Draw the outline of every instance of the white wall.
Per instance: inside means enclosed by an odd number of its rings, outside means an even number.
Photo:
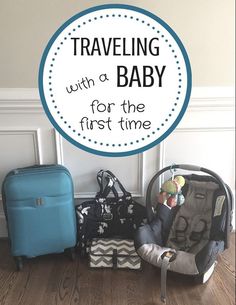
[[[234,92],[232,88],[215,88],[203,87],[193,89],[190,105],[183,119],[178,127],[164,142],[150,150],[141,154],[128,157],[112,158],[93,155],[83,151],[73,146],[56,133],[43,111],[39,98],[37,89],[0,89],[0,187],[6,173],[13,168],[35,164],[60,163],[68,167],[72,174],[75,187],[75,197],[83,200],[89,197],[93,197],[97,189],[95,175],[100,168],[113,170],[128,189],[135,197],[139,197],[139,201],[145,202],[144,195],[149,181],[156,171],[171,163],[189,163],[206,167],[216,172],[234,189],[234,167]],[[6,225],[1,201],[0,204],[0,237],[6,236]]]
[[[193,72],[193,82],[194,86],[234,86],[234,76],[235,58],[234,54],[235,38],[235,0],[229,0],[148,0],[95,0],[85,1],[63,0],[0,0],[0,43],[1,47],[0,52],[0,87],[7,88],[32,88],[37,87],[37,78],[40,59],[43,51],[47,43],[59,26],[72,16],[81,11],[90,7],[107,3],[122,3],[141,7],[150,11],[158,16],[168,23],[179,36],[186,48],[190,58]]]

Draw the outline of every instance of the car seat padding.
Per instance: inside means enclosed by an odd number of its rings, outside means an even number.
[[[187,181],[188,185],[188,190],[186,196],[185,202],[179,209],[172,224],[166,245],[168,247],[176,249],[180,249],[184,251],[190,251],[195,254],[199,252],[207,243],[209,239],[212,217],[212,204],[215,191],[220,187],[214,182],[204,183],[200,181]],[[184,219],[187,224],[182,223]],[[181,233],[181,239],[179,238]]]

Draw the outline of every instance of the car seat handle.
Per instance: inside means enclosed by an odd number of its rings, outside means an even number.
[[[198,166],[194,165],[186,164],[179,164],[178,167],[180,169],[191,171],[202,171],[202,168]],[[175,168],[175,166],[172,167]]]

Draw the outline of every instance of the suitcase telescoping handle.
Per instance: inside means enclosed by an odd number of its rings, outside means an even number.
[[[54,164],[44,164],[42,165],[36,164],[29,166],[15,169],[13,170],[14,174],[18,174],[18,173],[33,169],[41,169],[50,167],[54,167],[56,165]]]
[[[225,248],[229,248],[229,238],[230,228],[231,212],[232,208],[231,205],[233,200],[233,196],[231,191],[230,189],[224,182],[219,175],[212,171],[203,167],[187,164],[173,164],[175,165],[168,166],[162,169],[155,174],[149,183],[146,196],[146,202],[148,221],[151,222],[155,216],[154,212],[152,208],[151,199],[151,192],[154,184],[157,178],[165,172],[169,170],[180,169],[190,171],[195,171],[207,173],[209,175],[215,178],[218,183],[225,194],[227,204],[226,211],[226,220],[225,224],[226,228],[225,241]]]

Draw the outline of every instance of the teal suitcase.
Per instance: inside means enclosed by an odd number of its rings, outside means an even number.
[[[2,194],[4,210],[7,221],[8,230],[11,246],[11,252],[16,261],[18,270],[22,269],[23,265],[23,257],[32,257],[52,253],[58,253],[62,252],[66,249],[70,250],[71,257],[74,258],[74,248],[77,236],[76,219],[74,204],[73,182],[70,173],[65,167],[58,165],[42,165],[16,169],[11,171],[5,178],[2,185]]]

